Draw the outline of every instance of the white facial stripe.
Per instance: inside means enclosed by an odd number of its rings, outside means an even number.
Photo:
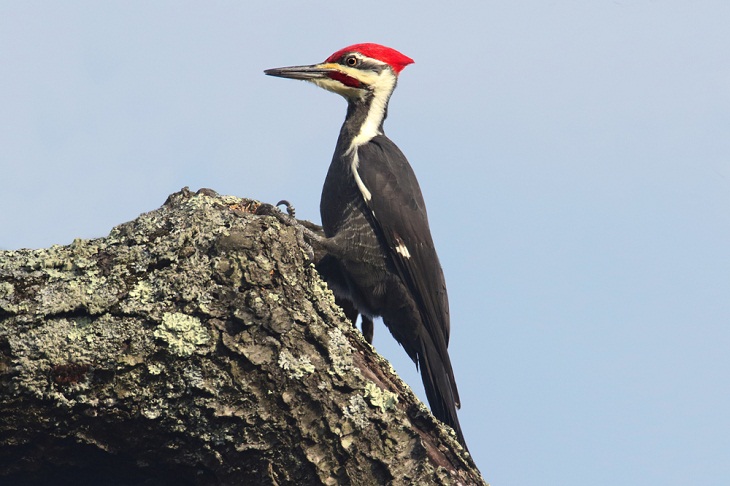
[[[371,88],[373,96],[369,112],[359,134],[354,137],[352,148],[366,143],[376,136],[381,134],[379,129],[383,119],[389,98],[395,86],[397,79],[392,70],[388,68],[383,69],[379,72],[359,69],[334,63],[328,63],[320,66],[330,69],[335,69],[352,78],[357,80]],[[365,90],[349,87],[336,80],[326,78],[313,81],[319,86],[347,97],[365,95]],[[380,60],[368,59],[369,61],[384,65]]]
[[[370,109],[358,135],[353,140],[352,144],[356,146],[362,145],[368,142],[376,136],[382,134],[379,129],[382,123],[389,98],[396,84],[396,77],[390,69],[383,69],[380,74],[370,73],[374,81],[368,84],[372,87],[373,95],[373,99],[371,103]]]
[[[329,78],[320,78],[312,80],[313,83],[320,87],[325,89],[339,94],[346,97],[356,96],[360,96],[362,90],[357,88],[349,87],[343,84],[339,81],[334,80]]]
[[[375,84],[379,78],[379,74],[375,72],[367,70],[364,71],[359,69],[341,65],[337,64],[333,64],[332,66],[344,74],[359,81],[364,84],[371,85]]]

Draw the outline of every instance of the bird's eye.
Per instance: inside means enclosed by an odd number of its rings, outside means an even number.
[[[357,66],[359,61],[357,57],[353,56],[348,56],[345,60],[346,65],[352,67],[353,67]]]

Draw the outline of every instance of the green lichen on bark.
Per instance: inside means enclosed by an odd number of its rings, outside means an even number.
[[[300,379],[309,374],[313,373],[315,369],[310,360],[307,356],[294,357],[288,349],[284,349],[279,353],[278,365],[287,372],[288,378],[296,379]]]
[[[482,484],[478,472],[448,430],[441,426],[346,321],[309,259],[312,254],[297,229],[249,212],[257,203],[202,190],[195,194],[185,190],[172,195],[163,207],[114,228],[107,237],[43,249],[0,252],[0,466],[0,483],[42,478],[60,469],[80,474],[112,475],[129,474],[129,485],[144,480],[180,484]]]
[[[154,337],[165,341],[170,352],[181,357],[188,357],[193,354],[199,346],[206,344],[211,341],[209,333],[202,323],[197,317],[187,315],[179,312],[169,313],[163,313],[161,324],[153,331]]]

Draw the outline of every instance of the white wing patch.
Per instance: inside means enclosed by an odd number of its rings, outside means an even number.
[[[397,234],[395,234],[395,243],[396,241],[395,251],[403,257],[407,259],[411,258],[411,255],[407,247],[401,237]]]

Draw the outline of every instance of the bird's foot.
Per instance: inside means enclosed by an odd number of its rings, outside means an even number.
[[[283,225],[293,227],[296,231],[297,242],[305,250],[309,261],[314,261],[314,257],[315,253],[312,247],[312,243],[319,243],[321,237],[308,228],[294,217],[295,211],[294,207],[287,200],[281,200],[276,206],[266,203],[261,203],[254,214],[265,216],[271,216],[277,219]],[[284,214],[277,206],[285,205],[288,214]]]
[[[294,216],[294,208],[287,201],[283,200],[275,205],[264,203],[260,203],[255,212],[256,215],[265,216],[271,216],[277,219],[282,224],[289,226],[299,226],[299,223]],[[284,214],[279,208],[280,205],[286,205],[287,213],[289,214]]]

